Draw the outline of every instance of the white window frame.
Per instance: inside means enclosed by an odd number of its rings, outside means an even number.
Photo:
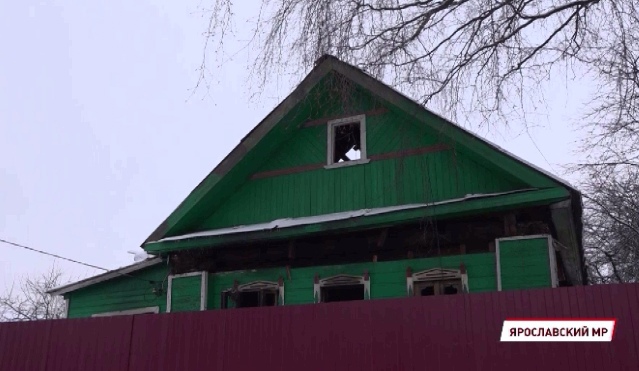
[[[536,239],[545,238],[547,239],[549,259],[549,263],[551,279],[551,288],[555,288],[559,287],[558,278],[558,268],[555,253],[556,248],[552,236],[545,234],[540,234],[536,235],[532,235],[500,238],[495,240],[496,276],[497,274],[497,291],[502,291],[501,263],[500,254],[500,241],[506,241],[526,239]]]
[[[371,160],[367,158],[366,135],[366,115],[357,115],[328,121],[327,126],[327,162],[326,169],[338,168],[342,167],[368,163]],[[333,162],[334,148],[334,128],[339,126],[356,123],[360,124],[360,159],[335,163]]]
[[[258,280],[250,282],[237,286],[236,290],[240,292],[247,292],[254,291],[269,290],[276,291],[278,295],[278,303],[276,303],[276,306],[281,306],[285,305],[284,286],[283,280],[277,282],[271,281]],[[227,293],[233,290],[233,288],[223,290],[223,293]],[[220,308],[223,309],[228,309],[226,308]]]
[[[460,282],[461,284],[462,293],[468,293],[468,277],[467,272],[463,272],[459,269],[432,268],[427,270],[422,271],[411,274],[407,274],[407,296],[414,296],[415,288],[415,283],[430,282],[434,283],[438,282],[455,280]]]
[[[370,276],[366,274],[362,276],[349,275],[345,274],[341,274],[322,279],[316,277],[314,285],[314,303],[322,303],[321,288],[324,287],[330,287],[341,286],[356,285],[360,284],[364,286],[364,300],[370,300]]]
[[[167,301],[166,310],[167,314],[171,312],[172,288],[172,283],[173,279],[189,277],[201,275],[200,305],[200,311],[206,310],[207,306],[208,279],[208,272],[204,271],[199,272],[195,272],[175,275],[169,275],[168,280]]]
[[[115,316],[126,315],[149,314],[159,314],[159,306],[154,306],[152,307],[136,308],[134,309],[118,311],[107,312],[99,313],[91,315],[91,317],[104,317]]]

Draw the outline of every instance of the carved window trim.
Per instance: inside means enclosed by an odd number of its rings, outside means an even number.
[[[370,300],[370,275],[366,272],[361,276],[345,274],[340,274],[321,279],[316,273],[314,280],[314,291],[313,293],[314,303],[321,303],[321,288],[324,287],[343,286],[352,285],[363,285],[364,289],[364,300]]]
[[[222,291],[221,309],[228,309],[228,297],[231,293],[236,292],[268,291],[275,291],[277,294],[276,306],[280,306],[285,305],[284,284],[282,277],[277,282],[273,281],[259,280],[253,281],[240,285],[238,281],[235,281],[233,287],[227,289]]]
[[[415,291],[415,283],[430,282],[436,283],[450,281],[457,281],[461,283],[461,293],[468,293],[468,276],[464,265],[462,264],[459,269],[434,268],[413,273],[410,267],[407,268],[406,278],[407,282],[407,296],[413,296]]]

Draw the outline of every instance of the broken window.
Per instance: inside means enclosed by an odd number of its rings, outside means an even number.
[[[331,286],[321,287],[322,302],[336,302],[345,301],[360,300],[364,300],[365,289],[363,284],[358,284],[356,285]]]
[[[359,123],[353,123],[336,126],[334,128],[333,163],[337,163],[347,161],[357,160],[361,158],[361,145],[360,128]]]
[[[461,287],[461,280],[451,281],[442,281],[420,282],[415,283],[414,296],[424,296],[447,295],[452,295],[457,294],[462,292]]]
[[[233,288],[222,291],[221,303],[221,307],[225,309],[230,308],[240,308],[259,307],[284,305],[284,291],[283,282],[280,278],[280,282],[275,282],[257,281],[242,285],[235,284]]]
[[[412,273],[411,267],[407,268],[407,290],[408,296],[422,296],[453,295],[468,292],[468,278],[465,267],[462,262],[459,270],[449,269],[435,268],[415,273]]]
[[[367,271],[361,276],[343,275],[339,275],[321,279],[316,274],[314,285],[314,300],[316,303],[323,302],[334,302],[370,299],[370,278]]]
[[[261,290],[257,291],[247,291],[239,292],[235,298],[235,307],[238,308],[256,307],[271,306],[275,306],[277,303],[277,292],[274,290]]]
[[[332,165],[350,162],[366,160],[365,127],[365,120],[364,115],[331,121],[328,122],[328,144],[327,159],[328,165]]]

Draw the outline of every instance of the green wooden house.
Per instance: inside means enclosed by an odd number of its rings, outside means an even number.
[[[231,309],[246,307],[312,304],[350,300],[370,300],[411,296],[458,295],[477,292],[586,285],[582,246],[581,196],[571,185],[533,166],[439,116],[358,69],[331,56],[323,56],[301,84],[242,140],[238,146],[210,173],[142,244],[152,259],[52,290],[68,300],[68,317]]]

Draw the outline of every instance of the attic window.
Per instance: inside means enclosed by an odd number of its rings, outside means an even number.
[[[357,116],[334,120],[328,122],[327,135],[327,168],[339,167],[357,164],[366,163],[369,161],[366,156],[366,136],[365,115]]]

